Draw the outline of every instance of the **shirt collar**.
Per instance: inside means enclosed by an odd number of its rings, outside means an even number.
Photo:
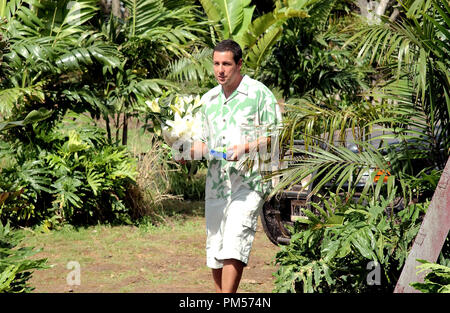
[[[248,75],[244,75],[237,89],[237,92],[240,93],[247,95],[248,95],[248,80],[250,79]]]
[[[236,92],[246,95],[248,95],[248,87],[250,78],[249,76],[245,74],[242,79],[239,85],[236,90],[238,91]],[[216,91],[213,96],[218,96],[222,93],[222,89],[221,85],[218,85]]]

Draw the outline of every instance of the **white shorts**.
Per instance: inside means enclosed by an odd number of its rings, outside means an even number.
[[[233,195],[233,199],[205,199],[206,230],[207,234],[206,246],[207,266],[214,269],[222,268],[224,259],[236,259],[241,261],[246,265],[248,261],[256,230],[259,212],[264,202],[262,197],[258,192],[246,189],[242,189]]]

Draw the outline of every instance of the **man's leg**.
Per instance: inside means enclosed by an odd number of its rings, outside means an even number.
[[[242,276],[243,269],[245,264],[239,260],[233,259],[226,259],[223,266],[222,273],[221,289],[223,293],[236,293]]]
[[[218,268],[220,269],[212,269],[212,274],[216,291],[217,293],[221,293],[222,291],[222,268]]]

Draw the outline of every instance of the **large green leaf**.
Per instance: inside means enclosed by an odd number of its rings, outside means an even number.
[[[224,27],[224,31],[223,38],[231,38],[240,32],[242,28],[246,29],[251,21],[251,17],[253,13],[254,6],[250,7],[249,6],[251,2],[250,0],[215,0],[217,6],[222,14],[222,23]],[[244,21],[246,24],[245,26]]]
[[[182,58],[178,60],[172,62],[170,66],[170,71],[169,78],[188,81],[204,81],[208,77],[212,77],[213,67],[211,57],[212,53],[212,49],[206,48],[200,51],[192,53],[191,58]]]
[[[217,3],[215,0],[199,0],[204,10],[207,15],[209,20],[216,22],[220,21],[222,17],[222,15],[219,10]]]
[[[20,127],[47,119],[51,116],[52,112],[46,109],[42,108],[38,110],[33,110],[27,114],[27,115],[23,120],[15,121],[10,121],[0,122],[0,132],[15,127]]]
[[[248,53],[246,57],[246,63],[251,67],[255,68],[259,67],[264,60],[267,55],[271,50],[270,50],[273,46],[276,41],[282,33],[282,27],[273,28],[261,37],[255,45],[251,49]]]
[[[55,33],[54,39],[54,43],[65,38],[69,37],[73,37],[74,35],[82,33],[84,30],[81,26],[94,17],[99,8],[98,4],[96,0],[80,0],[69,2],[64,9],[64,18],[60,25],[53,24],[52,28],[50,32]]]

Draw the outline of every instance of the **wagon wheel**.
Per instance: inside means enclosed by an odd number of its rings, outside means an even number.
[[[260,210],[260,215],[261,221],[264,231],[271,242],[276,245],[289,243],[290,234],[288,230],[284,227],[282,220],[281,213],[281,206],[285,205],[284,201],[274,197],[269,200],[265,202],[261,211]]]

